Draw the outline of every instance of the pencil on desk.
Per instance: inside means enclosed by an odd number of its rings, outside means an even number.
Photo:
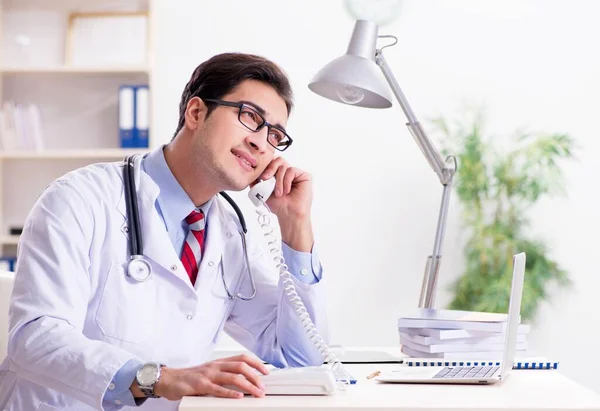
[[[370,379],[371,379],[381,374],[381,372],[380,371],[376,371],[370,374],[365,378]]]

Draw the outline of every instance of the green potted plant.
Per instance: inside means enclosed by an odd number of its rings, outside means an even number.
[[[526,271],[521,313],[523,321],[532,319],[540,303],[547,298],[549,285],[553,282],[566,286],[570,284],[568,273],[553,260],[546,244],[542,239],[534,238],[529,229],[529,210],[543,196],[561,193],[563,188],[562,175],[558,161],[573,158],[574,141],[568,134],[532,134],[519,132],[511,139],[507,149],[500,150],[486,134],[484,127],[484,116],[481,110],[474,110],[465,121],[452,125],[443,117],[434,118],[434,130],[442,134],[442,150],[445,154],[453,153],[458,161],[458,170],[454,179],[454,191],[460,202],[462,222],[466,236],[464,255],[466,263],[464,271],[452,287],[454,293],[449,309],[507,313],[511,283],[512,257],[515,252],[525,252],[527,256]]]

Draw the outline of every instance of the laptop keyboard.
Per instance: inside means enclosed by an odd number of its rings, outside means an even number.
[[[471,367],[446,367],[436,374],[433,378],[452,379],[471,379],[488,378],[492,376],[500,368],[497,366],[475,366]]]

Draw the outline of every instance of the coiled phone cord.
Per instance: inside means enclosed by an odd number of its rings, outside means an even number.
[[[269,249],[281,277],[285,293],[301,321],[303,327],[310,339],[323,357],[323,359],[329,363],[336,379],[341,386],[345,386],[350,383],[351,377],[334,353],[330,351],[328,346],[320,335],[309,314],[303,302],[297,292],[293,280],[293,275],[289,272],[288,267],[285,262],[281,248],[274,233],[270,217],[270,210],[266,203],[261,200],[262,204],[269,212],[265,212],[261,207],[257,207],[258,221],[265,235]]]

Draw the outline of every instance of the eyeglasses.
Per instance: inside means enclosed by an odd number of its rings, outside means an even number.
[[[239,108],[238,117],[239,122],[253,132],[257,132],[266,126],[268,131],[267,138],[268,143],[276,149],[280,151],[285,151],[293,142],[292,138],[282,129],[267,122],[265,118],[253,108],[245,103],[235,102],[213,99],[203,99],[203,101],[225,106],[234,107]]]

